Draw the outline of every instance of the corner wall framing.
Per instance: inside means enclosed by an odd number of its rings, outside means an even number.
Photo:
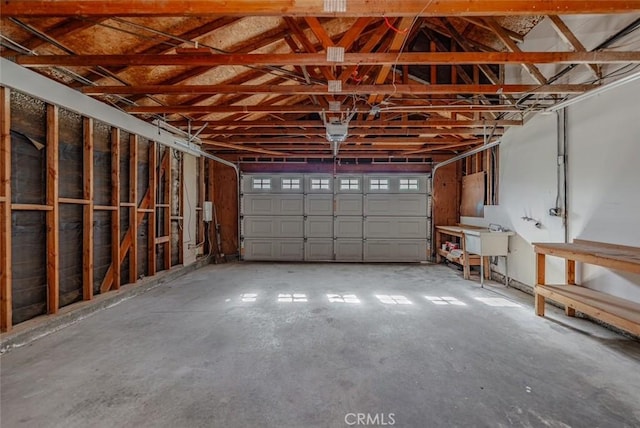
[[[40,315],[57,313],[61,307],[80,301],[91,301],[95,295],[119,289],[123,284],[135,284],[139,278],[182,264],[184,252],[182,230],[184,211],[182,202],[184,169],[183,156],[173,149],[93,118],[84,116],[0,85],[0,130],[1,134],[0,175],[0,331],[9,333],[14,325]]]

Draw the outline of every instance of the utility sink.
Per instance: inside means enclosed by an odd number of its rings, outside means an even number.
[[[484,230],[483,229],[475,230],[468,229],[464,231],[466,246],[466,252],[483,256],[506,256],[508,253],[508,237],[514,235],[514,232],[493,231],[488,229]]]

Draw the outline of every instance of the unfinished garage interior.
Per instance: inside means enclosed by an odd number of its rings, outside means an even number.
[[[5,427],[334,427],[367,426],[430,427],[640,427],[640,1],[326,0],[158,0],[4,1],[0,6],[0,426]]]

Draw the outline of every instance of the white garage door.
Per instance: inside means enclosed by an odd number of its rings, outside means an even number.
[[[424,175],[389,174],[361,175],[339,175],[335,177],[325,174],[252,174],[242,176],[241,214],[243,259],[248,260],[285,261],[329,261],[410,262],[427,260],[427,250],[430,246],[429,202],[430,180]]]

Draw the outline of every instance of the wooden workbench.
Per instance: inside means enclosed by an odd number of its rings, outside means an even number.
[[[582,240],[576,240],[572,243],[533,243],[537,257],[537,284],[535,288],[535,310],[537,315],[544,316],[545,310],[545,297],[565,305],[565,312],[567,316],[575,316],[576,310],[640,336],[640,304],[613,296],[591,289],[576,285],[576,262],[580,262],[633,273],[640,274],[640,248],[602,243]],[[546,284],[546,255],[554,256],[566,259],[566,283],[561,285],[552,285]]]
[[[485,228],[467,225],[457,225],[453,226],[435,226],[436,256],[436,262],[441,263],[443,257],[463,266],[463,276],[466,280],[470,278],[470,266],[481,266],[481,257],[478,255],[469,254],[466,250],[465,230],[489,230]],[[461,257],[457,258],[453,258],[448,257],[450,252],[442,249],[443,235],[457,237],[460,241],[460,249],[463,253]],[[488,259],[485,258],[484,262],[485,264],[484,270],[485,278],[489,278],[490,270],[488,264]]]

